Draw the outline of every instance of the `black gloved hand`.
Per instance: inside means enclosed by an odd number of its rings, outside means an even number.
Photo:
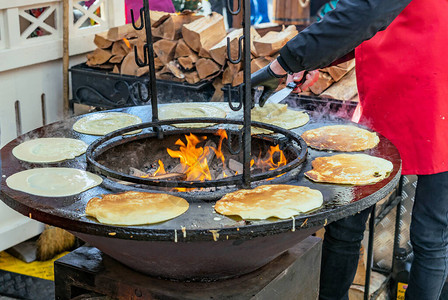
[[[277,88],[280,82],[280,79],[287,75],[277,75],[271,70],[270,65],[268,65],[257,71],[251,75],[251,86],[253,87],[260,86],[264,87],[263,91],[259,99],[259,104],[261,108],[270,96]]]

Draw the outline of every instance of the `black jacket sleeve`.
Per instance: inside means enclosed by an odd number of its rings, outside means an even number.
[[[335,60],[347,54],[364,41],[369,39],[374,36],[377,32],[386,28],[412,0],[340,0],[337,4],[336,8],[325,15],[321,21],[313,24],[301,32],[291,40],[280,50],[280,55],[278,61],[287,72],[297,72],[303,70],[313,70],[327,66]]]

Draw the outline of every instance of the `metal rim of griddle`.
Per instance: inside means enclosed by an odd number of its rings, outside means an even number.
[[[163,187],[200,188],[232,186],[240,186],[242,182],[243,178],[242,174],[214,180],[198,181],[189,181],[167,180],[137,177],[113,170],[99,163],[97,159],[101,154],[119,145],[142,138],[154,137],[158,134],[153,131],[146,133],[137,133],[133,135],[122,135],[133,131],[156,127],[163,135],[182,134],[192,133],[198,131],[201,133],[212,133],[217,131],[217,129],[198,129],[192,128],[180,129],[166,128],[162,131],[161,126],[166,125],[196,123],[201,123],[243,125],[243,121],[217,118],[184,118],[182,119],[173,119],[154,122],[147,122],[134,125],[112,132],[98,139],[89,146],[86,152],[86,158],[89,170],[101,175],[128,182],[150,186]],[[307,156],[307,146],[305,141],[297,134],[289,130],[277,126],[259,122],[252,122],[252,126],[272,131],[283,135],[288,140],[288,144],[287,148],[292,150],[297,156],[285,165],[275,169],[257,174],[251,176],[251,182],[255,182],[267,179],[272,179],[282,174],[286,174],[292,170],[297,168],[303,163]]]

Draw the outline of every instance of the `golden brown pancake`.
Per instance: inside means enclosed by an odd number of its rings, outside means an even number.
[[[73,125],[73,129],[78,132],[86,134],[95,135],[105,135],[109,133],[117,130],[123,128],[133,125],[142,123],[142,120],[137,116],[130,114],[118,112],[106,112],[104,113],[97,113],[88,115],[80,119]],[[140,130],[136,131],[130,132],[126,134],[131,134],[139,132]]]
[[[12,153],[15,157],[23,161],[38,163],[49,163],[62,161],[68,159],[72,159],[84,153],[88,146],[84,141],[68,138],[38,138],[24,142],[12,149]]]
[[[321,150],[329,150],[353,152],[354,151],[360,151],[373,148],[379,143],[379,139],[376,133],[354,126],[344,125],[335,125],[331,126],[326,126],[306,131],[301,136],[310,147]]]
[[[92,198],[87,204],[85,211],[87,215],[94,217],[100,222],[105,224],[124,225],[135,225],[159,223],[176,217],[182,214],[188,210],[189,204],[185,199],[167,194],[130,191],[118,194],[107,194],[102,196],[102,198]]]
[[[225,195],[223,198],[216,202],[215,209],[218,213],[225,215],[237,215],[245,219],[266,219],[272,217],[276,217],[282,219],[286,219],[305,212],[315,209],[321,206],[323,202],[323,197],[320,191],[301,186],[285,185],[266,185],[260,186],[251,190],[240,190]]]
[[[267,103],[263,107],[255,106],[251,111],[251,115],[252,121],[256,121],[274,125],[287,129],[297,128],[306,124],[309,120],[308,114],[302,111],[298,111],[289,109],[286,104],[279,104]],[[253,134],[270,133],[271,131],[255,127],[252,127],[251,133]]]
[[[312,165],[313,169],[304,174],[313,181],[330,183],[343,184],[364,185],[378,182],[389,176],[393,169],[393,165],[390,161],[380,158],[364,154],[341,154],[327,157],[318,157],[312,161]]]
[[[78,169],[68,168],[36,168],[23,171],[14,174],[8,177],[6,180],[7,185],[12,189],[21,191],[30,194],[49,197],[61,197],[79,194],[80,193],[102,183],[102,178],[95,174]]]

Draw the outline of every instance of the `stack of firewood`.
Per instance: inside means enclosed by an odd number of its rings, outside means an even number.
[[[358,92],[357,89],[355,66],[355,60],[353,59],[338,65],[321,69],[319,71],[319,78],[317,82],[302,94],[309,95],[316,95],[327,98],[343,100],[350,100],[357,101]]]
[[[213,81],[216,92],[212,100],[217,101],[223,98],[221,88],[225,85],[239,86],[243,81],[242,63],[232,64],[227,57],[227,38],[230,38],[230,48],[231,57],[235,60],[238,56],[238,41],[243,33],[242,29],[233,29],[226,33],[223,15],[215,13],[205,16],[188,11],[178,14],[151,11],[152,32],[154,41],[153,45],[155,57],[154,61],[157,79],[167,80],[195,84],[202,81]],[[112,28],[107,32],[96,34],[94,42],[98,48],[87,56],[87,66],[104,69],[124,75],[141,76],[149,73],[149,67],[139,67],[135,62],[135,55],[134,48],[136,46],[140,61],[145,61],[145,53],[144,46],[146,42],[145,30],[136,31],[131,24],[127,24],[119,27]],[[319,80],[304,94],[320,95],[330,98],[349,100],[357,94],[354,67],[354,60],[339,65],[320,70]],[[292,38],[298,33],[295,26],[291,25],[278,31],[269,31],[262,36],[253,27],[251,31],[251,72],[255,72],[267,65],[278,55],[278,51]]]
[[[233,29],[226,33],[223,15],[215,13],[205,16],[187,12],[179,14],[172,14],[153,11],[151,15],[152,32],[154,41],[153,45],[155,57],[154,61],[157,79],[169,80],[181,82],[185,81],[191,84],[212,80],[219,98],[222,85],[229,84],[236,86],[243,82],[243,72],[241,63],[235,65],[229,62],[227,55],[227,38],[230,38],[231,55],[233,60],[238,57],[238,40],[243,34],[242,29]],[[134,46],[137,48],[140,61],[144,62],[144,46],[146,42],[144,30],[136,31],[130,23],[122,26],[113,28],[107,32],[96,34],[94,42],[98,48],[87,56],[87,66],[109,70],[115,73],[137,76],[141,76],[149,72],[149,67],[140,68],[135,62]],[[279,31],[270,31],[262,37],[258,33],[255,29],[251,29],[251,57],[251,71],[254,72],[270,63],[277,55],[282,46],[298,33],[295,26],[290,26]]]

